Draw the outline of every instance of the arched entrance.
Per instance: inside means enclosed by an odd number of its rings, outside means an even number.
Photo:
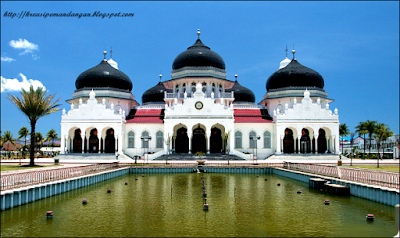
[[[206,146],[206,142],[205,133],[204,129],[200,128],[200,125],[199,127],[193,130],[192,145],[192,153],[201,152],[207,153]]]
[[[303,128],[302,131],[302,135],[300,141],[300,153],[311,153],[311,143],[309,135],[309,131],[308,130]]]
[[[210,144],[210,153],[221,153],[222,147],[222,141],[221,130],[217,128],[213,128],[211,129]]]
[[[177,130],[177,135],[175,141],[175,152],[178,153],[188,153],[189,151],[189,139],[187,133],[187,129],[183,127]]]
[[[80,129],[76,129],[74,132],[73,147],[72,152],[75,153],[82,153],[82,144],[81,131]]]
[[[104,152],[107,153],[114,153],[115,151],[115,143],[114,130],[111,128],[106,131],[105,144]]]
[[[285,130],[285,135],[283,141],[283,152],[286,153],[294,153],[294,144],[293,131],[291,129],[287,128]]]
[[[90,131],[89,144],[89,153],[98,153],[99,149],[99,144],[98,133],[97,129],[93,129]]]
[[[321,129],[319,129],[318,144],[318,153],[325,153],[326,149],[327,151],[326,135],[325,130]]]

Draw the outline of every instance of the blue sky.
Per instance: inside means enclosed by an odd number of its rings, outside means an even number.
[[[120,70],[129,76],[133,83],[133,94],[139,103],[144,92],[158,83],[160,72],[165,80],[170,79],[172,64],[176,56],[194,43],[197,38],[196,31],[200,28],[202,41],[224,59],[229,80],[233,80],[236,72],[240,84],[252,90],[256,96],[256,103],[261,101],[266,92],[265,84],[268,77],[278,69],[280,61],[284,59],[286,44],[289,49],[289,59],[294,45],[298,62],[317,71],[323,76],[328,97],[335,100],[330,106],[331,110],[338,108],[340,122],[348,124],[350,131],[355,131],[355,127],[360,121],[373,120],[386,124],[399,135],[399,1],[385,2],[258,2],[223,1],[219,2],[105,2],[7,2],[1,1],[1,132],[9,130],[17,137],[18,130],[24,126],[30,128],[28,119],[6,98],[8,93],[19,96],[18,88],[32,83],[36,86],[44,86],[50,94],[55,94],[67,112],[71,107],[64,101],[72,98],[76,78],[84,71],[99,64],[103,58],[102,51],[113,49],[113,59],[118,62]],[[134,13],[134,17],[114,17],[110,18],[92,17],[26,17],[22,18],[5,16],[7,12],[20,13],[24,11],[35,13],[92,13],[96,11],[103,13]],[[45,135],[50,129],[55,129],[60,136],[61,111],[42,118],[37,122],[37,130]]]

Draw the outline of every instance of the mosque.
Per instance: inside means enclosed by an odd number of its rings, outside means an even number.
[[[256,104],[254,92],[239,83],[235,74],[236,81],[228,80],[223,58],[200,41],[200,30],[196,42],[177,56],[172,65],[171,78],[163,82],[160,73],[160,82],[142,94],[142,106],[137,102],[131,92],[132,88],[132,80],[118,68],[118,64],[111,57],[108,61],[104,51],[104,59],[96,66],[85,71],[78,76],[75,82],[76,90],[67,102],[71,105],[70,111],[62,110],[61,127],[61,153],[116,153],[131,156],[147,154],[148,159],[155,159],[163,155],[174,153],[179,154],[195,154],[199,152],[206,154],[228,154],[249,160],[256,154],[258,159],[265,159],[272,155],[289,154],[303,154],[312,155],[326,153],[339,154],[339,118],[337,108],[332,112],[329,105],[333,100],[328,98],[328,94],[324,89],[324,79],[319,73],[301,64],[296,60],[294,49],[292,61],[287,57],[281,62],[278,70],[272,73],[266,82],[266,93],[262,101]]]

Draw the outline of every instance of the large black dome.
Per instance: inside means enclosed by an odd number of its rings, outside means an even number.
[[[235,82],[234,86],[230,89],[224,90],[227,92],[234,92],[234,97],[235,99],[233,103],[235,103],[234,104],[243,102],[248,103],[248,102],[253,103],[255,103],[255,96],[253,92],[249,89],[241,85],[236,81]]]
[[[175,70],[185,67],[189,66],[198,67],[213,67],[225,70],[225,65],[224,61],[221,56],[216,53],[202,43],[199,38],[195,43],[185,51],[178,55],[173,62],[172,69]]]
[[[142,104],[153,103],[165,103],[164,100],[164,92],[166,91],[168,92],[173,90],[167,90],[162,82],[159,82],[157,85],[147,90],[142,96]]]
[[[113,88],[125,90],[130,91],[132,90],[132,82],[128,76],[121,71],[111,66],[107,61],[103,60],[101,63],[96,66],[81,73],[76,80],[75,85],[77,90],[84,88]]]
[[[307,87],[311,88],[315,87],[318,88],[323,89],[324,85],[324,81],[322,76],[317,72],[309,68],[302,65],[294,58],[287,66],[277,71],[271,75],[268,79],[266,83],[266,87],[267,91],[283,88],[292,87]]]

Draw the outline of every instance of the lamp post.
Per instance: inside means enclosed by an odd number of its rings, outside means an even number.
[[[142,136],[141,138],[143,142],[143,146],[145,150],[146,153],[146,147],[147,149],[149,148],[149,144],[147,143],[145,147],[145,142],[149,142],[151,140],[151,136]],[[146,160],[146,156],[144,152],[144,154]]]
[[[256,162],[255,165],[257,162],[257,141],[260,140],[261,137],[259,135],[257,136],[250,136],[250,140],[256,141],[255,142],[255,149],[253,146],[253,156],[254,154],[254,149],[256,150],[255,157]],[[254,161],[254,155],[253,157],[253,163]]]

